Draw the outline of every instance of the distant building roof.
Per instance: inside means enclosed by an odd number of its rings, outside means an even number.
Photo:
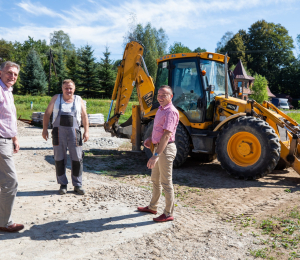
[[[242,79],[253,80],[254,78],[250,76],[248,76],[243,66],[241,59],[239,59],[239,61],[236,66],[233,72],[235,76],[235,78]]]
[[[269,98],[270,97],[277,97],[273,94],[272,94],[268,86],[267,85],[267,90]]]

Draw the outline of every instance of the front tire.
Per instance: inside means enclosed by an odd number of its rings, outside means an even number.
[[[272,171],[279,161],[281,148],[279,141],[279,139],[274,130],[269,124],[262,120],[254,117],[240,117],[237,119],[230,122],[226,125],[218,136],[216,142],[216,151],[218,159],[220,162],[222,167],[231,175],[237,178],[250,179],[257,179],[264,176]]]

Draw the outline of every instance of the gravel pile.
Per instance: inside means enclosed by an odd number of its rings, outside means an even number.
[[[89,142],[84,143],[83,147],[86,149],[92,147],[106,148],[105,147],[115,148],[119,147],[120,143],[119,139],[117,142],[116,140],[116,142],[108,138],[104,138],[105,137],[101,138],[91,138],[87,141]]]
[[[150,201],[151,197],[151,192],[147,190],[138,188],[137,187],[125,186],[118,184],[112,186],[104,185],[100,186],[99,189],[95,190],[90,193],[90,197],[94,199],[94,201],[104,201],[117,200],[126,202],[131,204],[142,203],[146,203]]]

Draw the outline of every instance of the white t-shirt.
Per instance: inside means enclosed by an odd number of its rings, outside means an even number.
[[[74,95],[75,103],[76,117],[79,127],[81,124],[81,97],[77,95]],[[54,123],[58,115],[60,102],[60,96],[59,94],[55,102],[53,112],[53,118],[52,123]],[[71,112],[71,110],[73,106],[73,102],[71,103],[66,103],[62,97],[61,99],[61,108],[62,112]]]

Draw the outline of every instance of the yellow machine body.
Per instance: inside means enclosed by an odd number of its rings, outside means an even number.
[[[157,108],[153,109],[153,101],[155,94],[155,87],[152,78],[148,73],[143,58],[143,46],[137,42],[130,42],[126,46],[122,60],[118,68],[118,72],[112,96],[111,109],[114,102],[115,102],[114,114],[106,120],[105,126],[105,130],[112,133],[112,135],[130,138],[132,143],[133,150],[140,150],[142,141],[147,124],[153,120],[156,114]],[[230,123],[240,118],[255,117],[267,123],[272,127],[279,139],[280,145],[280,157],[287,165],[292,167],[300,174],[300,147],[298,139],[300,129],[297,122],[285,114],[270,103],[266,101],[261,105],[254,101],[247,101],[234,97],[226,95],[214,95],[214,105],[212,118],[203,122],[194,122],[183,112],[179,108],[180,122],[190,134],[189,139],[192,140],[191,149],[195,146],[194,140],[198,140],[195,136],[205,136],[209,131],[212,135],[211,142],[207,143],[214,147],[216,138]],[[227,147],[227,155],[240,169],[249,167],[258,161],[265,148],[263,147],[255,134],[245,131],[234,133],[228,140]],[[202,53],[184,53],[167,55],[156,60],[158,65],[164,62],[174,60],[198,57],[203,60],[205,59],[224,64],[226,56],[215,53],[206,52]],[[124,114],[131,96],[134,86],[137,90],[139,105],[132,106],[132,117],[125,123],[119,126],[118,121],[121,115]],[[282,140],[279,129],[286,130],[287,140]],[[208,89],[212,94],[214,89]],[[202,150],[198,150],[195,152],[202,152]]]

